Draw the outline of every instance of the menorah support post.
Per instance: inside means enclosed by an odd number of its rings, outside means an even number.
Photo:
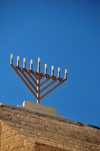
[[[37,87],[37,104],[40,104],[40,58],[38,58],[38,69],[37,70],[38,74]]]
[[[37,89],[37,104],[40,104],[40,80],[41,79],[37,80],[37,86],[38,84]]]

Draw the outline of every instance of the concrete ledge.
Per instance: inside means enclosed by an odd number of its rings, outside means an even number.
[[[44,105],[38,104],[32,102],[26,101],[24,101],[23,104],[23,106],[19,105],[17,105],[17,107],[26,108],[27,109],[41,113],[43,113],[56,116],[58,117],[65,118],[65,116],[60,115],[56,114],[56,108],[50,107]]]
[[[56,108],[50,107],[44,105],[38,104],[32,102],[26,101],[24,101],[23,104],[23,106],[29,109],[37,111],[42,111],[43,112],[56,114]]]

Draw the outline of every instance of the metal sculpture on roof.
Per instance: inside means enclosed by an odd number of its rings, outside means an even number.
[[[23,67],[22,69],[19,65],[19,61],[20,59],[18,55],[17,58],[17,66],[14,66],[13,63],[13,54],[11,54],[11,56],[10,65],[13,69],[23,82],[30,91],[37,101],[37,104],[39,104],[42,99],[51,92],[59,86],[64,82],[67,80],[67,69],[65,69],[65,77],[63,80],[60,76],[60,67],[58,67],[58,75],[57,79],[54,75],[54,66],[52,66],[52,69],[51,76],[47,74],[47,64],[45,64],[45,74],[41,73],[40,70],[40,58],[38,58],[38,66],[37,71],[34,72],[33,69],[33,60],[30,60],[30,70],[27,70],[26,67],[26,58],[23,59]],[[57,84],[47,92],[43,95],[41,96],[39,95],[57,81],[59,81],[59,83]],[[44,88],[40,89],[41,87],[42,86],[50,80],[50,79],[54,80],[46,86]],[[47,79],[42,82],[42,83],[40,82],[45,76],[46,78]]]

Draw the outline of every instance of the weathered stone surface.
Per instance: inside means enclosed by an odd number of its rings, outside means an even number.
[[[84,124],[76,122],[47,115],[36,113],[26,110],[21,110],[21,108],[16,108],[4,105],[0,106],[0,139],[1,151],[81,151],[100,151],[100,129]]]
[[[23,141],[19,140],[21,141],[14,142],[10,144],[10,150],[12,150],[20,148],[24,146],[24,141],[22,140]]]

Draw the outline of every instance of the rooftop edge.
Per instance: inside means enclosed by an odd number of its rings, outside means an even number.
[[[0,106],[6,106],[11,108],[20,109],[18,110],[28,111],[29,112],[38,114],[51,117],[57,119],[64,121],[70,122],[70,123],[82,126],[85,126],[83,125],[91,127],[98,129],[100,129],[98,126],[91,125],[79,122],[67,119],[60,117],[48,114],[43,113],[36,111],[31,110],[24,108],[18,107],[4,103],[0,103]]]

